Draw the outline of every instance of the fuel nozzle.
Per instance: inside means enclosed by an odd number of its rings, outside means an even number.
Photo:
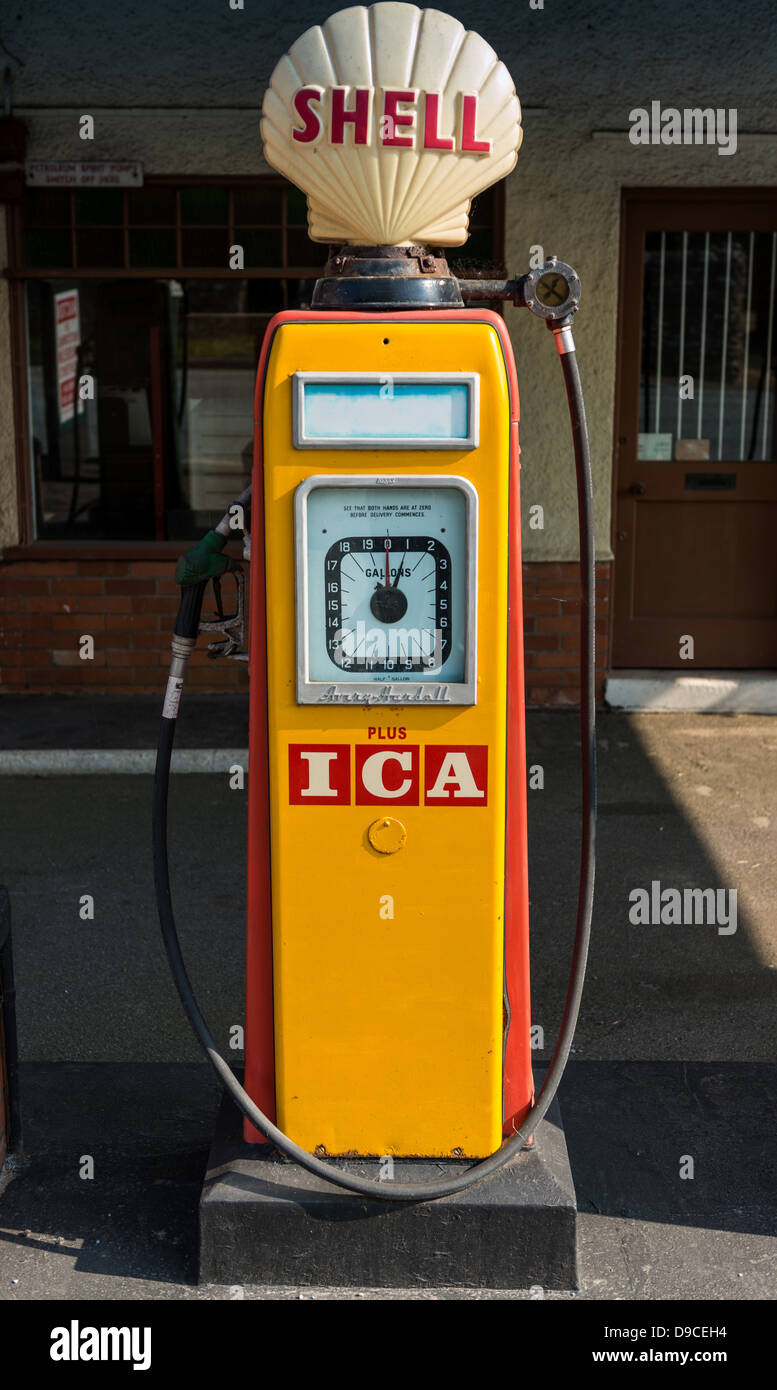
[[[244,584],[241,563],[222,552],[236,529],[244,533],[243,558],[250,557],[250,534],[247,520],[252,492],[250,484],[230,506],[215,528],[207,532],[194,547],[179,558],[175,571],[175,580],[181,587],[181,600],[174,630],[175,637],[192,647],[200,631],[222,632],[222,641],[209,643],[209,655],[227,655],[245,659]],[[224,616],[221,600],[220,579],[227,572],[233,572],[237,591],[235,612]],[[207,585],[213,582],[217,614],[214,621],[200,621]],[[235,526],[236,517],[240,524]]]
[[[223,608],[220,576],[214,576],[212,580],[217,613],[213,619],[200,619],[198,627],[199,632],[221,634],[218,638],[208,643],[208,656],[213,659],[222,656],[244,661],[248,660],[244,603],[245,581],[242,566],[237,562],[229,562],[236,586],[235,611],[231,613],[225,613]]]
[[[234,568],[236,563],[222,553],[228,538],[214,529],[205,534],[196,545],[178,560],[175,572],[175,580],[181,587],[181,598],[174,630],[175,637],[190,640],[193,646],[199,631],[203,601],[209,582],[218,580],[229,568]]]
[[[220,576],[235,563],[222,553],[229,537],[214,529],[206,533],[194,547],[178,559],[175,572],[175,581],[183,588],[199,584]]]

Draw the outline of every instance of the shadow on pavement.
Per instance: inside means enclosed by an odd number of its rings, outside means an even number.
[[[600,834],[595,917],[589,976],[574,1053],[560,1098],[581,1211],[735,1232],[776,1233],[774,1117],[777,1083],[773,1041],[775,992],[773,907],[777,893],[768,827],[777,810],[777,779],[767,771],[777,739],[768,720],[605,714],[600,720]],[[0,1197],[4,1268],[26,1252],[71,1253],[78,1270],[180,1285],[195,1278],[197,1201],[219,1097],[180,1009],[159,944],[150,867],[150,778],[96,777],[7,778],[0,814],[13,916],[27,1168]],[[244,794],[230,790],[227,775],[175,777],[171,797],[171,866],[185,954],[215,1036],[227,1050],[231,1027],[243,1017]],[[578,727],[575,715],[535,713],[529,716],[529,764],[544,766],[544,788],[529,795],[533,1021],[544,1028],[546,1048],[534,1054],[538,1067],[547,1062],[562,1008],[574,926],[578,843]],[[738,888],[737,933],[721,936],[712,924],[633,926],[629,921],[629,892],[657,880],[665,887]],[[79,896],[95,895],[95,921],[79,919]],[[78,1177],[83,1155],[95,1157],[95,1178]],[[691,1158],[694,1177],[679,1176]]]

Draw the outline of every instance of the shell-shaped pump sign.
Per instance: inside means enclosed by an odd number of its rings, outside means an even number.
[[[471,198],[512,170],[522,138],[520,104],[507,69],[483,38],[443,12],[392,1],[345,9],[304,33],[275,67],[263,104],[262,131],[266,160],[308,195],[308,233],[314,241],[360,245],[422,244],[456,246],[466,241]]]

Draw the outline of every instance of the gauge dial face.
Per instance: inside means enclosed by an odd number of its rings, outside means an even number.
[[[463,480],[431,478],[388,485],[382,480],[357,480],[344,486],[324,477],[306,485],[304,561],[301,584],[307,627],[307,681],[345,683],[464,682],[469,652],[470,588],[474,581],[474,528],[472,520],[473,489]]]
[[[404,534],[388,526],[385,535],[350,536],[337,540],[326,553],[324,578],[327,652],[334,665],[341,669],[370,673],[390,672],[417,673],[439,672],[450,655],[453,626],[452,566],[449,549],[436,536]]]
[[[545,272],[536,283],[535,294],[538,301],[547,307],[554,308],[562,304],[568,297],[570,293],[570,287],[564,276],[557,272]]]

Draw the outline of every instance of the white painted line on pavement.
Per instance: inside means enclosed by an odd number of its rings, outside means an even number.
[[[0,775],[26,775],[33,776],[103,774],[134,774],[153,775],[157,751],[153,749],[34,749],[30,750],[0,750]],[[248,765],[248,749],[185,748],[174,750],[172,758],[172,772],[182,774],[227,773],[230,767],[237,764],[246,769]]]

